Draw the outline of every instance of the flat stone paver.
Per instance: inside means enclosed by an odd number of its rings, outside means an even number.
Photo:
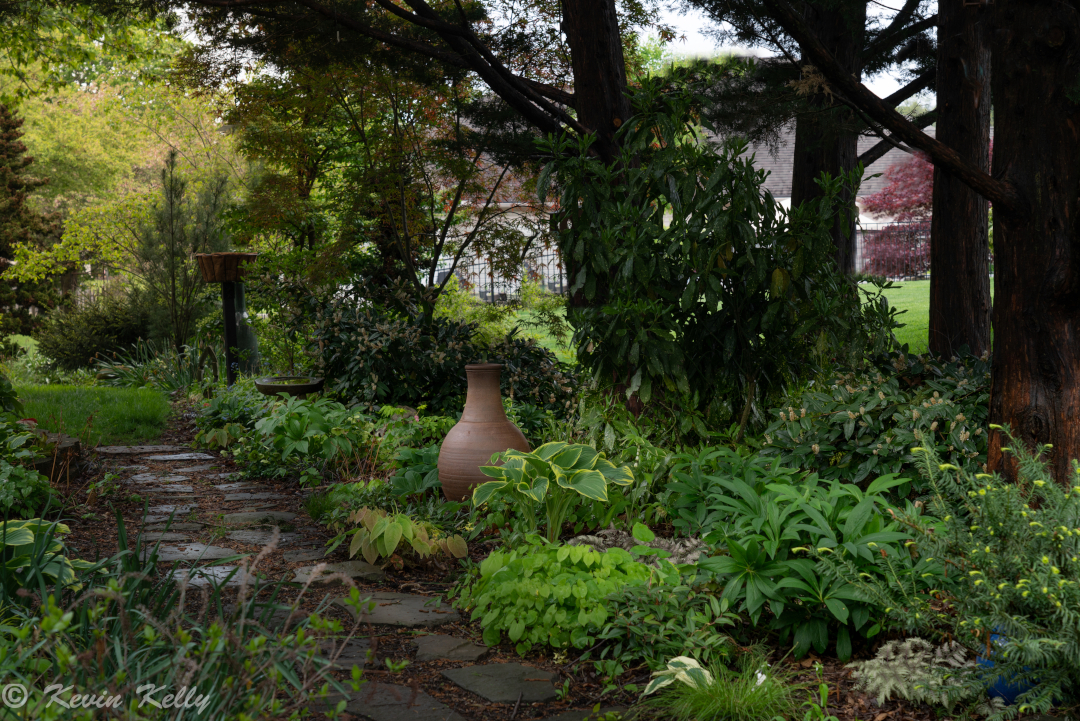
[[[260,523],[278,521],[292,521],[298,514],[286,512],[260,511],[250,511],[248,512],[241,512],[224,514],[224,522],[233,524],[246,523]]]
[[[417,637],[412,643],[417,649],[416,662],[424,662],[438,660],[448,660],[477,662],[487,657],[492,650],[487,647],[474,644],[469,640],[442,635],[429,635]]]
[[[189,467],[173,469],[175,473],[198,473],[212,470],[219,467],[211,464],[206,464],[202,465],[198,465]]]
[[[231,532],[227,537],[231,540],[254,545],[264,546],[270,542],[273,536],[273,531],[245,530]],[[300,534],[294,533],[280,533],[278,541],[278,546],[290,545],[300,538]]]
[[[435,607],[439,597],[431,597],[391,592],[378,592],[370,595],[374,605],[372,609],[364,613],[362,621],[377,624],[404,627],[433,627],[460,620],[460,614],[450,607],[449,603],[443,600],[440,608]],[[344,606],[350,614],[355,614],[355,609],[343,603],[343,599],[337,599],[333,602]]]
[[[173,474],[166,474],[144,473],[132,476],[128,480],[129,482],[140,483],[168,483],[191,480],[188,476]]]
[[[217,560],[234,556],[242,555],[231,549],[215,546],[209,546],[199,543],[188,543],[175,546],[161,546],[158,551],[158,559],[162,561],[195,560]]]
[[[194,489],[192,485],[188,485],[174,484],[176,485],[154,487],[143,489],[144,493],[151,494],[193,493]]]
[[[493,663],[443,670],[442,675],[463,688],[495,703],[516,703],[519,697],[523,703],[545,702],[557,699],[554,683],[555,674],[518,663]]]
[[[375,582],[384,580],[385,574],[382,570],[362,560],[352,560],[344,562],[327,563],[321,572],[320,576],[334,574],[342,574],[352,579]],[[306,583],[317,566],[306,566],[295,570],[296,575],[292,581],[296,583]],[[315,582],[321,582],[321,578],[316,578]]]
[[[171,532],[143,532],[141,536],[144,542],[152,543],[155,542],[172,542],[189,540],[190,534]]]
[[[247,576],[245,571],[235,566],[216,566],[198,569],[177,569],[171,572],[170,576],[178,582],[182,582],[187,577],[189,585],[196,586],[206,586],[211,584],[225,588],[240,586]],[[258,579],[254,576],[250,576],[250,582],[255,583]]]
[[[151,453],[163,453],[181,450],[179,446],[169,445],[144,445],[142,446],[109,446],[99,447],[95,449],[98,453],[102,453],[108,455],[133,455]]]
[[[166,504],[164,505],[150,506],[147,512],[156,513],[167,513],[186,514],[198,507],[194,505],[178,505]]]
[[[270,491],[271,489],[267,486],[245,482],[233,482],[235,483],[230,483],[214,485],[213,487],[220,491]]]
[[[239,477],[239,472],[229,472],[225,473],[220,473],[211,475],[210,478],[221,479],[233,479]]]
[[[227,502],[249,500],[276,500],[289,498],[288,496],[276,493],[258,493],[243,492],[237,493],[226,494],[223,500]]]
[[[283,553],[283,559],[288,563],[296,563],[301,562],[322,560],[325,556],[324,552],[320,550],[297,550]]]
[[[370,649],[370,642],[366,639],[353,638],[346,642],[333,664],[334,667],[349,671],[354,665],[362,668],[373,666],[368,659],[368,653]],[[332,653],[337,653],[340,643],[328,643],[320,649],[320,655],[329,660]]]
[[[163,523],[157,523],[150,525],[143,526],[143,531],[198,531],[203,529],[207,524],[199,522],[176,522],[171,524]]]
[[[351,714],[357,714],[375,721],[466,721],[463,717],[431,696],[407,687],[368,681],[357,691],[351,693],[346,709]],[[341,697],[337,696],[328,696],[326,701],[332,708]]]
[[[149,467],[144,465],[130,465],[126,466],[118,466],[117,469],[127,471],[145,471],[149,470]]]
[[[192,452],[194,453],[181,453],[158,455],[147,456],[142,460],[162,462],[191,461],[212,460],[216,460],[216,457],[203,453]]]

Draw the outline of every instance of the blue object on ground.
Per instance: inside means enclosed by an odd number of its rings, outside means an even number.
[[[992,698],[1002,698],[1008,706],[1015,704],[1017,697],[1033,688],[1034,684],[1025,681],[1013,682],[1004,678],[998,678],[988,690],[988,695]],[[994,662],[990,659],[979,656],[976,660],[978,666],[985,668],[994,668]],[[992,634],[990,638],[993,645],[998,646],[1004,645],[1006,638],[998,634]]]

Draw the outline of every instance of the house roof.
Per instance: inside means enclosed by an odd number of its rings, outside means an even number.
[[[781,132],[779,145],[775,149],[775,155],[766,144],[756,144],[749,147],[744,157],[754,155],[754,166],[770,172],[764,186],[777,198],[789,198],[791,194],[795,139],[794,126]],[[883,189],[887,182],[883,172],[892,165],[908,158],[909,154],[893,147],[876,161],[866,168],[857,196],[862,197],[875,193]],[[858,140],[857,153],[861,154],[874,146],[879,140],[877,136],[869,137],[860,136]],[[929,126],[924,132],[933,137],[935,128]],[[878,177],[869,177],[878,173]]]

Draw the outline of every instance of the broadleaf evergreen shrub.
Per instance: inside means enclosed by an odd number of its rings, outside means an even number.
[[[982,464],[986,459],[990,364],[987,357],[978,358],[968,354],[947,362],[924,356],[913,357],[898,353],[891,355],[891,366],[876,371],[839,373],[826,383],[817,384],[784,400],[780,407],[768,411],[773,421],[764,434],[763,455],[779,457],[783,465],[817,472],[821,477],[859,483],[869,477],[913,469],[918,458],[911,448],[932,445],[938,455],[957,465]]]
[[[39,351],[63,369],[70,370],[91,366],[96,357],[104,357],[126,350],[147,336],[151,319],[151,310],[148,305],[120,292],[113,291],[103,293],[83,305],[56,308],[44,318],[35,334]]]

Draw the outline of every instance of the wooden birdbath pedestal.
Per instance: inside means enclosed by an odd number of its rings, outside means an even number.
[[[227,369],[227,386],[231,387],[235,382],[239,365],[236,355],[237,331],[236,294],[236,285],[242,282],[244,271],[243,265],[254,260],[258,254],[254,253],[227,252],[223,253],[197,254],[195,256],[204,280],[209,283],[220,283],[222,288],[225,352]]]

